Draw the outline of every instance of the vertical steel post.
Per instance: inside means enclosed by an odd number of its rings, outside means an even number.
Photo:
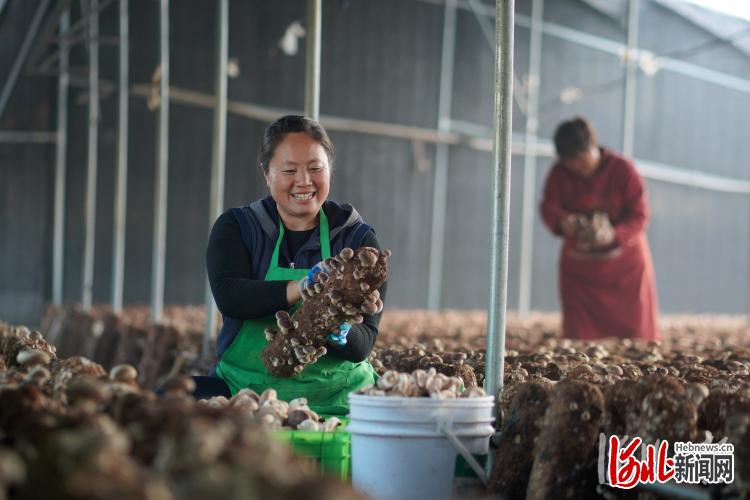
[[[315,120],[319,120],[320,82],[321,64],[321,36],[322,0],[308,0],[307,4],[306,55],[305,94],[304,106],[306,115]]]
[[[99,28],[98,0],[91,0],[90,4],[92,13],[89,23],[88,41],[89,49],[89,116],[88,139],[86,200],[85,211],[86,216],[85,225],[85,243],[83,264],[82,295],[82,303],[84,310],[90,310],[92,303],[92,293],[94,274],[96,200],[97,190],[98,130],[99,112],[99,48],[98,44]]]
[[[214,115],[212,165],[211,186],[209,212],[209,233],[214,222],[222,212],[224,204],[225,170],[226,135],[227,99],[228,26],[228,0],[217,0],[217,35],[216,56],[215,96]],[[201,352],[202,359],[208,359],[210,346],[210,341],[213,336],[218,312],[208,281],[206,281],[205,299],[206,309],[206,322]]]
[[[167,190],[168,181],[169,98],[169,0],[160,0],[160,80],[159,84],[160,92],[160,103],[157,121],[157,154],[156,163],[157,167],[155,187],[155,214],[153,240],[152,265],[151,311],[153,323],[159,321],[162,315],[164,302],[164,288],[166,245]]]
[[[60,73],[58,81],[57,110],[57,126],[54,201],[53,255],[52,276],[52,302],[56,305],[61,305],[63,301],[64,257],[65,200],[65,188],[67,163],[66,159],[67,151],[67,115],[69,76],[68,70],[69,62],[69,44],[65,37],[69,29],[70,23],[70,8],[61,13],[59,30],[61,38],[60,47]]]
[[[524,157],[522,215],[519,290],[519,316],[523,318],[527,317],[531,309],[533,254],[533,241],[534,225],[536,210],[536,166],[537,162],[536,147],[538,128],[538,113],[539,91],[541,83],[541,63],[543,36],[542,28],[544,0],[532,0],[530,32],[529,65],[527,85],[525,138],[524,143]]]
[[[502,389],[505,339],[508,263],[508,248],[510,191],[512,114],[514,11],[514,0],[496,0],[496,49],[494,142],[493,195],[492,217],[493,225],[490,265],[491,273],[487,340],[487,356],[485,386],[488,394],[498,396]]]
[[[114,238],[113,247],[112,284],[111,294],[113,312],[118,313],[122,310],[123,302],[124,264],[127,203],[128,119],[129,43],[129,0],[120,0],[119,25],[119,77],[118,100],[118,141],[116,183],[115,190]]]
[[[449,157],[449,146],[444,143],[438,143],[436,147],[436,157],[434,179],[432,211],[431,234],[427,300],[429,309],[435,310],[440,308],[442,295],[446,215],[446,209]],[[444,10],[444,22],[441,55],[441,66],[439,86],[438,121],[438,130],[447,133],[450,129],[450,122],[452,98],[455,45],[456,19],[456,0],[446,0]]]
[[[636,95],[638,63],[637,59],[638,49],[639,13],[639,0],[629,0],[628,11],[628,25],[626,63],[626,76],[623,121],[623,153],[625,156],[632,157],[634,153],[634,126],[636,107]]]

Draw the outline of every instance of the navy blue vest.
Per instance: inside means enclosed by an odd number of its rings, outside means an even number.
[[[275,202],[270,196],[244,207],[229,209],[239,224],[242,239],[250,260],[253,279],[264,280],[278,236],[279,217]],[[331,254],[335,255],[346,247],[355,249],[360,247],[365,236],[373,228],[366,224],[353,206],[328,200],[322,205],[329,222]],[[285,244],[280,246],[279,265],[284,265],[294,261],[295,268],[310,268],[322,260],[318,231],[313,231],[310,237],[294,256],[289,255]],[[219,359],[229,347],[242,326],[243,320],[223,315],[224,322],[216,344],[216,352]]]

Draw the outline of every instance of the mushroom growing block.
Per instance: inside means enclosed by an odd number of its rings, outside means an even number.
[[[309,284],[302,293],[304,301],[300,308],[290,316],[287,311],[276,312],[277,326],[266,329],[266,337],[269,342],[262,354],[263,363],[270,374],[279,377],[290,377],[301,372],[307,365],[313,363],[328,351],[325,346],[327,336],[345,322],[352,324],[363,322],[363,314],[379,313],[383,307],[378,290],[387,278],[387,258],[392,254],[388,249],[381,252],[371,247],[363,247],[356,250],[345,248],[336,256],[325,260],[329,272],[318,273],[315,284]]]

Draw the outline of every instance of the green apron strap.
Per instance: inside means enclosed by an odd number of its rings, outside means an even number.
[[[307,366],[300,374],[289,378],[279,378],[269,375],[261,359],[261,354],[267,344],[264,329],[277,323],[273,314],[265,317],[245,321],[237,335],[216,366],[217,375],[226,381],[234,395],[242,388],[250,388],[259,393],[270,387],[276,389],[279,399],[288,401],[302,396],[308,399],[308,406],[320,414],[330,414],[345,415],[348,410],[348,394],[376,381],[377,376],[368,361],[352,363],[330,353],[320,358],[317,362]],[[278,259],[284,232],[283,224],[279,223],[278,239],[265,277],[265,281],[280,280],[298,280],[305,277],[309,269],[278,268]],[[324,260],[331,255],[328,220],[321,208],[320,219],[321,255]],[[291,307],[293,311],[301,305],[300,301]]]
[[[323,208],[321,206],[320,213],[320,234],[321,250],[322,260],[326,260],[327,258],[331,257],[330,240],[329,231],[329,226],[327,217],[324,212]]]
[[[329,226],[327,217],[321,206],[319,213],[319,232],[322,260],[325,260],[331,256],[330,242],[329,237]],[[279,269],[278,261],[281,243],[284,235],[284,226],[280,217],[279,222],[279,234],[273,252],[269,269]]]

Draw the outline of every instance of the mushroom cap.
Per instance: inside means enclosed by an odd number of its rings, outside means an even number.
[[[293,411],[288,414],[286,424],[291,427],[298,428],[301,423],[307,420],[311,420],[315,422],[319,422],[319,417],[316,413],[309,409],[305,408],[306,409],[297,409]]]
[[[29,367],[40,365],[47,365],[50,361],[50,356],[43,351],[36,349],[27,349],[19,352],[16,359],[19,364]]]
[[[190,377],[178,375],[177,376],[173,376],[167,379],[162,386],[162,388],[165,393],[171,392],[194,393],[196,386],[195,381]]]
[[[38,384],[42,384],[49,380],[51,376],[50,371],[46,367],[42,366],[36,366],[30,370],[26,376],[27,380],[34,382]]]
[[[109,399],[111,394],[104,385],[89,377],[81,377],[72,381],[66,389],[65,393],[69,403],[75,405],[81,402],[88,401],[96,403],[106,403]]]
[[[126,383],[132,383],[136,381],[138,374],[136,368],[129,364],[119,364],[112,368],[109,374],[109,378],[116,381]]]
[[[4,449],[0,449],[0,485],[5,486],[13,484],[18,484],[24,481],[26,474],[26,467],[24,462],[18,454],[14,451],[2,448]]]

